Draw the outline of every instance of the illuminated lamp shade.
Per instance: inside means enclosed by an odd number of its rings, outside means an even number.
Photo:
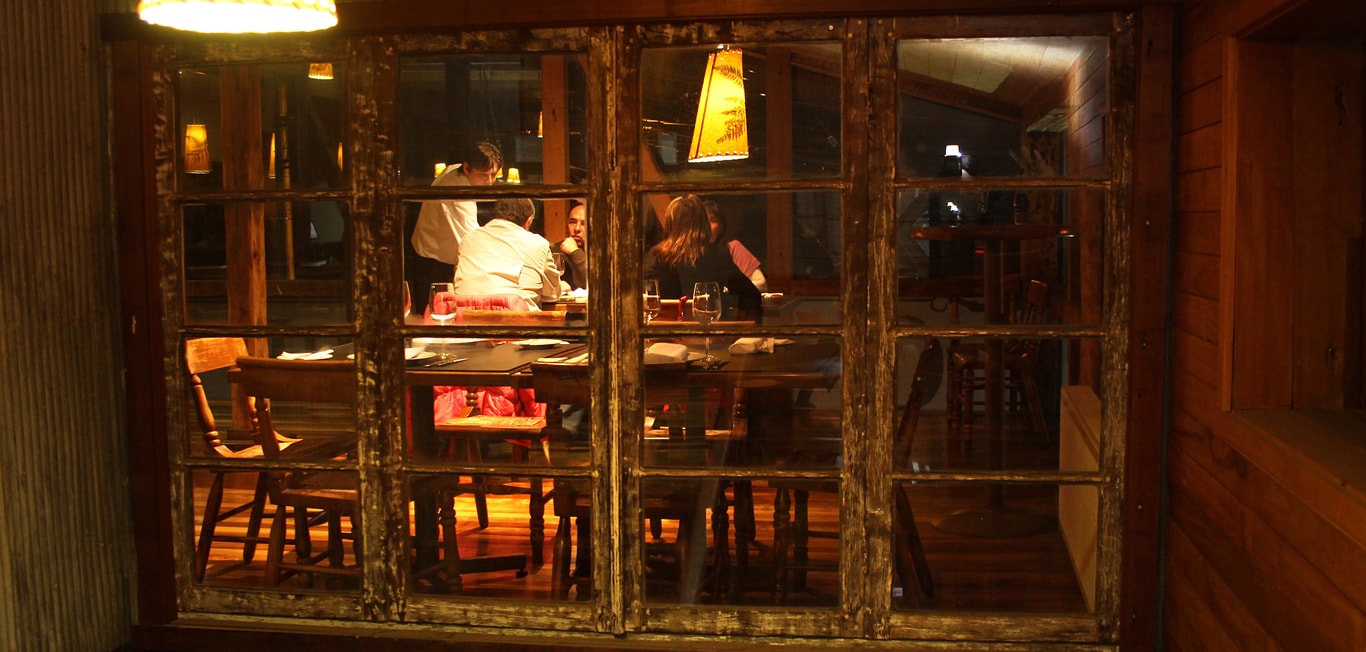
[[[310,79],[323,80],[330,80],[334,79],[333,66],[331,62],[323,62],[319,63],[309,63],[308,76]]]
[[[710,53],[702,88],[688,161],[694,163],[733,160],[748,158],[749,150],[741,50],[726,48]]]
[[[187,124],[185,128],[184,149],[184,164],[185,172],[192,174],[209,174],[212,168],[210,154],[207,142],[207,135],[206,126],[202,124]]]
[[[518,168],[514,167],[507,168],[507,183],[514,184],[520,184],[520,174]]]
[[[138,5],[138,16],[147,23],[188,31],[211,33],[258,33],[315,31],[332,27],[338,23],[334,0],[141,0]]]

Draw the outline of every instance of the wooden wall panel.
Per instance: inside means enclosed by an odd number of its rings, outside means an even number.
[[[108,166],[104,133],[102,48],[95,38],[96,6],[83,0],[6,3],[0,27],[0,148],[8,155],[0,159],[0,349],[0,562],[6,578],[0,584],[0,650],[114,650],[126,645],[131,627],[132,545],[120,374],[119,302],[114,241],[115,226],[105,200]]]
[[[1292,236],[1236,233],[1237,209],[1275,210],[1271,203],[1284,200],[1289,193],[1275,185],[1284,182],[1263,168],[1239,181],[1243,190],[1268,199],[1226,203],[1223,193],[1237,190],[1221,160],[1210,165],[1212,154],[1235,144],[1231,131],[1236,127],[1243,144],[1264,147],[1264,155],[1246,160],[1263,166],[1274,153],[1277,132],[1305,116],[1282,116],[1255,127],[1227,122],[1232,80],[1223,77],[1228,36],[1239,36],[1288,3],[1269,0],[1184,2],[1176,120],[1178,139],[1173,354],[1168,462],[1169,509],[1164,576],[1164,645],[1171,650],[1239,649],[1354,650],[1365,648],[1366,596],[1360,587],[1366,584],[1366,539],[1354,524],[1366,521],[1366,497],[1355,483],[1303,458],[1283,443],[1223,410],[1218,394],[1230,379],[1219,374],[1221,356],[1229,355],[1229,336],[1236,330],[1241,340],[1261,317],[1239,314],[1220,331],[1214,319],[1222,311],[1231,311],[1229,284],[1210,293],[1209,270],[1224,268],[1229,251],[1244,255],[1251,243],[1272,247],[1287,246]],[[1253,268],[1238,289],[1258,293],[1249,310],[1290,314],[1287,276]],[[1262,380],[1281,381],[1290,369],[1262,374]],[[1296,215],[1313,229],[1326,228],[1311,217]]]

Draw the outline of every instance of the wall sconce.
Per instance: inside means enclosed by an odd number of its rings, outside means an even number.
[[[210,153],[207,143],[207,130],[204,124],[186,124],[184,142],[184,164],[185,172],[191,174],[208,174],[212,170]]]
[[[308,70],[308,78],[319,80],[330,80],[334,79],[333,66],[331,62],[322,62],[320,63],[310,63]]]
[[[734,160],[748,158],[749,154],[745,97],[743,81],[743,51],[726,47],[710,54],[702,87],[688,161],[692,163]]]
[[[334,0],[141,0],[138,4],[138,15],[145,22],[181,30],[210,33],[253,33],[313,31],[333,27],[338,23]]]
[[[507,183],[514,184],[520,184],[520,174],[518,168],[514,167],[509,167],[507,170]]]

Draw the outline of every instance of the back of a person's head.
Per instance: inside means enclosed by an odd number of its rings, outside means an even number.
[[[665,264],[674,265],[681,263],[693,264],[697,261],[710,239],[710,227],[702,201],[695,195],[689,194],[675,198],[668,206],[665,212],[665,235],[663,240],[654,247],[656,258]]]
[[[526,223],[527,219],[535,215],[535,206],[531,199],[525,198],[502,198],[495,201],[489,219],[503,219],[521,225]]]
[[[466,152],[462,162],[475,170],[486,170],[502,167],[502,154],[500,148],[492,142],[480,141],[473,144]]]

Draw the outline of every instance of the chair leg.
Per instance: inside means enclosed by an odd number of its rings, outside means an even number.
[[[809,495],[807,491],[798,490],[794,492],[792,533],[793,537],[793,563],[797,567],[794,573],[793,587],[798,590],[805,590],[807,574],[806,569],[809,563],[809,522],[808,511]]]
[[[551,590],[552,596],[558,599],[567,599],[569,587],[571,583],[570,568],[570,563],[572,543],[571,538],[571,519],[566,516],[560,516],[553,544],[552,561],[552,585]],[[585,545],[581,539],[580,546]]]
[[[268,492],[268,477],[266,473],[258,473],[256,486],[254,491],[252,507],[250,511],[247,533],[248,541],[244,543],[243,556],[243,562],[251,562],[254,557],[256,545],[260,538],[260,528],[263,518]]]
[[[281,581],[280,566],[282,559],[285,540],[286,520],[285,506],[277,505],[272,522],[268,546],[265,582],[268,587],[278,587]]]
[[[934,586],[928,563],[910,502],[903,487],[895,487],[896,508],[896,526],[897,568],[904,590],[910,590],[911,582],[907,572],[912,570],[917,584],[926,596],[932,595]]]
[[[208,494],[201,524],[201,532],[196,550],[195,569],[195,583],[202,583],[206,572],[211,547],[219,516],[222,500],[224,477],[224,472],[216,472]]]

